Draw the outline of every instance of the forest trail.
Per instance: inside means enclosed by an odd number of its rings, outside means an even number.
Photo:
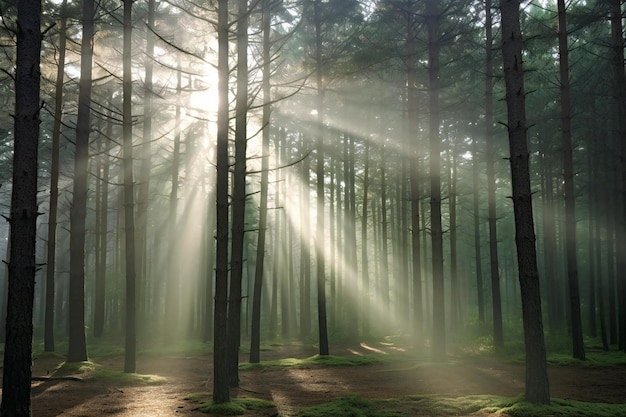
[[[335,398],[356,393],[366,398],[393,398],[412,395],[444,395],[453,397],[478,394],[514,396],[524,392],[524,366],[485,356],[469,358],[451,357],[447,363],[436,364],[402,355],[396,355],[392,360],[365,365],[330,367],[270,367],[240,371],[241,387],[232,393],[237,396],[260,398],[273,401],[278,407],[246,415],[251,416],[293,416],[298,408],[328,402]],[[211,391],[212,356],[140,356],[136,367],[139,374],[156,374],[168,378],[165,384],[128,387],[111,382],[87,381],[33,381],[32,417],[94,417],[98,416],[143,417],[182,416],[191,417],[208,416],[194,409],[196,405],[184,399],[188,394]],[[623,389],[626,384],[626,367],[595,369],[570,366],[549,368],[552,397],[595,402],[621,403],[626,400]],[[291,357],[305,358],[316,354],[312,349],[282,347],[262,353],[262,361]],[[60,358],[46,357],[35,362],[34,375],[49,376],[60,362]],[[354,349],[335,349],[334,355],[358,355],[370,351],[371,345]],[[110,369],[122,369],[123,357],[115,357],[99,362]],[[375,349],[382,349],[382,354],[393,353],[389,346],[378,345]],[[490,415],[478,413],[474,416]]]

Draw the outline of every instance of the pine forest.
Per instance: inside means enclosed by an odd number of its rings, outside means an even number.
[[[624,63],[624,7],[620,0],[204,0],[0,0],[0,214],[0,251],[6,266],[0,269],[0,340],[4,349],[1,416],[200,415],[328,416],[510,415],[626,416],[626,340],[626,75]],[[95,389],[94,380],[123,393],[125,399],[114,400]],[[502,374],[479,388],[480,378],[496,369]],[[565,380],[576,381],[576,388],[565,389]]]

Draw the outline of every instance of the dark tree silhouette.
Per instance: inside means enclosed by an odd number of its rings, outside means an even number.
[[[525,388],[526,400],[533,403],[547,404],[550,400],[542,319],[541,304],[533,219],[532,196],[530,185],[529,153],[527,139],[524,80],[524,73],[522,63],[522,38],[520,26],[519,0],[500,0],[502,24],[502,52],[508,114],[507,123],[509,139],[512,194],[514,208],[517,254],[522,303],[525,347],[526,355],[526,377]]]
[[[2,402],[0,408],[0,417],[30,417],[30,407],[33,322],[33,305],[36,267],[35,257],[36,227],[38,214],[37,199],[37,186],[40,102],[41,4],[38,0],[25,1],[18,2],[17,17],[17,57],[15,77],[15,100],[13,162],[13,176],[10,215],[10,253],[8,266],[9,280],[6,328],[6,340],[4,352]]]

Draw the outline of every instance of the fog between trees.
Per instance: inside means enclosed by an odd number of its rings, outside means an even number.
[[[37,240],[37,270],[33,316],[35,343],[45,335],[47,351],[70,340],[69,355],[81,361],[87,341],[137,341],[137,349],[189,339],[215,343],[215,354],[235,366],[214,376],[236,384],[236,353],[250,346],[251,361],[260,360],[259,344],[296,339],[318,344],[322,355],[332,352],[332,346],[392,335],[406,337],[407,343],[431,350],[434,359],[445,359],[458,334],[470,329],[483,333],[498,350],[522,334],[522,320],[543,318],[547,338],[573,333],[573,355],[584,358],[583,334],[624,350],[624,221],[623,182],[624,98],[623,38],[618,1],[571,2],[558,13],[556,3],[533,1],[521,4],[519,50],[510,63],[526,84],[507,91],[507,22],[500,11],[518,9],[519,3],[382,0],[157,2],[125,3],[105,1],[93,5],[44,3],[41,90]],[[0,161],[5,205],[10,199],[14,131],[8,115],[13,113],[15,85],[8,74],[0,83],[3,92]],[[15,60],[14,7],[4,6],[3,68],[12,75]],[[515,160],[528,158],[525,194],[516,194]],[[511,96],[523,97],[521,122],[511,120]],[[527,268],[534,268],[535,296],[524,295]],[[536,302],[534,315],[522,316],[523,299]],[[507,146],[516,127],[524,149]],[[537,253],[535,258],[520,257],[520,242]],[[523,235],[516,212],[529,220]],[[1,230],[7,255],[8,227]],[[124,333],[135,316],[137,330]],[[527,345],[543,335],[540,326]],[[136,276],[135,285],[127,285],[130,271]],[[93,35],[86,25],[93,15]]]

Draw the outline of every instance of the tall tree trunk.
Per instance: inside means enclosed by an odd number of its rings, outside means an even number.
[[[368,238],[368,217],[369,185],[370,181],[369,174],[369,152],[370,146],[369,141],[365,141],[364,158],[364,167],[362,189],[363,200],[362,202],[361,225],[361,243],[362,265],[361,275],[362,287],[362,311],[364,316],[363,323],[363,336],[368,337],[370,333],[370,321],[374,318],[370,313],[370,296],[369,273],[368,250],[369,243]]]
[[[17,57],[15,77],[15,101],[12,190],[10,214],[10,254],[8,262],[9,280],[6,328],[6,340],[4,352],[2,401],[0,407],[0,417],[30,417],[30,405],[32,364],[33,306],[36,266],[35,254],[36,250],[36,227],[38,214],[37,199],[37,190],[40,96],[41,10],[41,1],[19,1],[17,13]]]
[[[229,67],[228,60],[229,56],[228,45],[229,30],[228,15],[228,0],[218,0],[218,20],[217,24],[218,44],[218,107],[216,161],[216,246],[214,336],[214,366],[213,389],[213,401],[218,404],[230,401],[229,383],[228,336],[227,318],[228,310],[228,282],[229,206],[228,196],[229,170],[228,145],[229,118],[228,97],[229,88],[228,83]]]
[[[573,357],[581,360],[585,360],[580,305],[580,298],[576,250],[576,232],[573,153],[571,130],[571,119],[569,77],[569,67],[567,37],[565,4],[564,0],[557,0],[558,10],[558,24],[560,80],[561,106],[561,128],[563,151],[563,168],[565,212],[565,239],[569,293],[569,300]]]
[[[107,249],[108,210],[108,200],[109,192],[108,187],[110,168],[110,164],[106,147],[103,142],[112,135],[113,123],[112,117],[108,117],[106,121],[105,135],[101,135],[98,139],[98,150],[99,154],[98,173],[97,184],[100,186],[96,193],[99,197],[99,205],[96,209],[96,263],[94,297],[94,337],[101,337],[104,331],[106,307],[105,302],[107,259],[108,247]]]
[[[435,360],[445,359],[446,349],[444,290],[443,245],[443,235],[441,213],[441,186],[440,163],[440,147],[439,78],[440,44],[439,23],[441,18],[438,0],[426,0],[426,23],[428,34],[428,74],[429,82],[428,87],[430,115],[429,119],[430,177],[430,195],[432,258],[433,304],[433,332],[432,355]]]
[[[508,115],[507,122],[510,150],[510,160],[516,236],[517,255],[522,304],[526,358],[526,370],[525,399],[532,403],[546,404],[550,402],[545,346],[542,321],[539,277],[537,265],[531,191],[525,107],[524,73],[522,66],[522,39],[520,25],[519,0],[500,0],[502,26],[502,52]]]
[[[415,66],[416,60],[416,20],[412,9],[407,9],[407,38],[405,47],[407,58],[407,127],[408,141],[412,144],[409,165],[411,225],[411,262],[413,294],[413,332],[416,341],[421,337],[423,322],[423,305],[420,251],[420,198],[419,157],[418,153],[419,145],[418,137],[419,133],[418,106],[418,80]]]
[[[486,100],[485,122],[486,150],[486,162],[488,205],[489,244],[490,262],[490,275],[492,304],[493,338],[495,349],[501,349],[504,345],[500,283],[498,251],[497,230],[496,197],[495,198],[496,186],[494,163],[495,155],[494,137],[493,86],[494,81],[493,72],[494,65],[493,60],[492,9],[492,0],[485,0],[486,57],[486,76],[485,80]]]
[[[335,158],[331,155],[330,159],[329,186],[329,245],[332,249],[329,258],[330,269],[329,273],[330,293],[330,326],[332,330],[336,329],[337,307],[338,304],[336,286],[338,273],[342,268],[338,265],[337,252],[340,252],[339,243],[341,234],[340,231],[340,220],[341,216],[340,209],[341,204],[340,187],[336,179],[337,171]]]
[[[623,275],[626,270],[626,260],[624,254],[626,250],[626,246],[623,242],[623,238],[626,234],[626,137],[626,75],[624,71],[624,37],[623,32],[621,0],[610,0],[610,8],[613,58],[614,86],[617,114],[616,114],[618,142],[621,147],[621,190],[622,210],[618,237],[616,241],[618,253],[618,275]],[[626,284],[623,279],[619,279],[617,286],[619,305],[619,339],[618,344],[620,349],[626,350]]]
[[[92,73],[93,44],[95,4],[93,0],[83,0],[83,20],[81,51],[81,71],[79,85],[79,95],[74,162],[73,200],[70,211],[70,265],[69,308],[70,326],[69,333],[68,362],[78,362],[87,360],[87,352],[85,330],[85,245],[88,179],[88,170]]]
[[[309,157],[305,155],[302,163],[301,182],[301,204],[300,223],[302,226],[301,240],[300,245],[301,249],[300,256],[301,289],[300,300],[300,332],[302,340],[308,340],[311,335],[311,253],[310,249],[311,245],[310,212],[310,184],[309,179],[311,162]],[[304,152],[304,146],[305,140],[303,134],[301,137],[301,147]]]
[[[449,207],[450,237],[450,285],[451,289],[450,294],[450,314],[451,312],[450,325],[453,330],[457,330],[460,324],[461,311],[460,310],[460,301],[461,303],[458,275],[457,237],[458,233],[457,226],[457,193],[456,188],[457,174],[456,143],[451,146],[450,153],[451,151],[449,174],[449,193],[448,197]]]
[[[378,287],[381,294],[382,308],[384,313],[389,313],[391,308],[390,297],[390,286],[389,267],[388,230],[387,201],[387,182],[386,169],[387,157],[385,144],[381,143],[380,166],[380,200],[381,202],[380,209],[380,270],[379,281],[381,281]]]
[[[589,330],[589,335],[593,338],[597,338],[597,323],[596,300],[596,279],[598,283],[599,298],[603,297],[599,287],[600,287],[602,279],[602,266],[599,258],[596,257],[596,252],[600,253],[601,237],[597,223],[598,216],[597,201],[601,201],[601,196],[597,191],[596,184],[598,184],[597,177],[597,169],[593,161],[595,152],[595,147],[593,143],[588,144],[587,162],[588,180],[587,186],[588,190],[588,208],[589,212],[588,227],[588,290],[589,288],[588,299],[589,306],[587,315]]]
[[[324,226],[324,131],[323,123],[324,119],[324,98],[322,48],[321,25],[321,0],[315,0],[314,7],[316,49],[315,50],[316,74],[317,102],[317,146],[316,179],[317,183],[316,192],[317,203],[315,244],[316,252],[317,295],[319,351],[319,355],[329,355],[329,348],[326,311],[326,290]]]
[[[63,91],[65,75],[65,67],[67,12],[67,0],[64,0],[61,6],[61,19],[59,33],[59,51],[55,90],[55,105],[51,155],[50,180],[50,194],[48,224],[48,239],[46,269],[46,291],[44,337],[44,351],[49,352],[55,351],[54,332],[54,318],[56,251],[57,218],[58,206],[59,155],[63,101]]]
[[[143,127],[140,154],[141,162],[139,168],[137,190],[136,246],[137,267],[136,271],[139,284],[138,294],[140,317],[147,316],[149,310],[148,271],[147,248],[149,192],[150,184],[151,156],[153,105],[153,77],[155,37],[151,31],[155,29],[155,16],[156,0],[148,0],[145,60],[144,68],[143,111]]]
[[[233,181],[232,218],[231,274],[228,313],[228,324],[230,375],[230,386],[235,387],[239,386],[238,372],[240,340],[243,268],[243,258],[245,227],[246,186],[247,119],[248,81],[248,62],[247,58],[248,50],[248,9],[247,0],[238,0],[237,41],[237,79],[235,133],[235,159]]]
[[[484,287],[483,282],[481,241],[480,200],[479,166],[479,142],[476,137],[472,142],[472,166],[473,197],[474,239],[475,271],[476,277],[476,287],[478,314],[478,320],[481,324],[485,322]]]
[[[261,184],[259,210],[259,229],[258,233],[252,306],[250,363],[258,363],[260,359],[261,298],[262,293],[265,259],[265,247],[267,223],[269,165],[270,139],[271,97],[271,89],[270,80],[271,70],[270,51],[271,17],[269,8],[271,0],[262,0],[263,59],[262,64],[263,75],[262,82],[263,105],[262,124]]]
[[[171,186],[169,202],[168,227],[168,272],[166,277],[165,312],[165,330],[163,336],[164,342],[170,343],[182,334],[183,328],[179,325],[180,313],[180,278],[179,273],[180,265],[179,261],[178,240],[181,236],[178,232],[178,207],[180,179],[179,175],[181,154],[180,150],[181,144],[181,132],[182,112],[180,101],[177,101],[175,113],[174,141],[171,168]],[[178,61],[176,94],[179,99],[182,93],[182,76],[181,63]]]
[[[124,373],[134,373],[136,368],[136,276],[134,199],[133,159],[132,126],[132,75],[131,71],[132,27],[132,0],[123,0],[124,8],[123,66],[123,159],[124,185],[125,253],[126,282],[125,353]]]

